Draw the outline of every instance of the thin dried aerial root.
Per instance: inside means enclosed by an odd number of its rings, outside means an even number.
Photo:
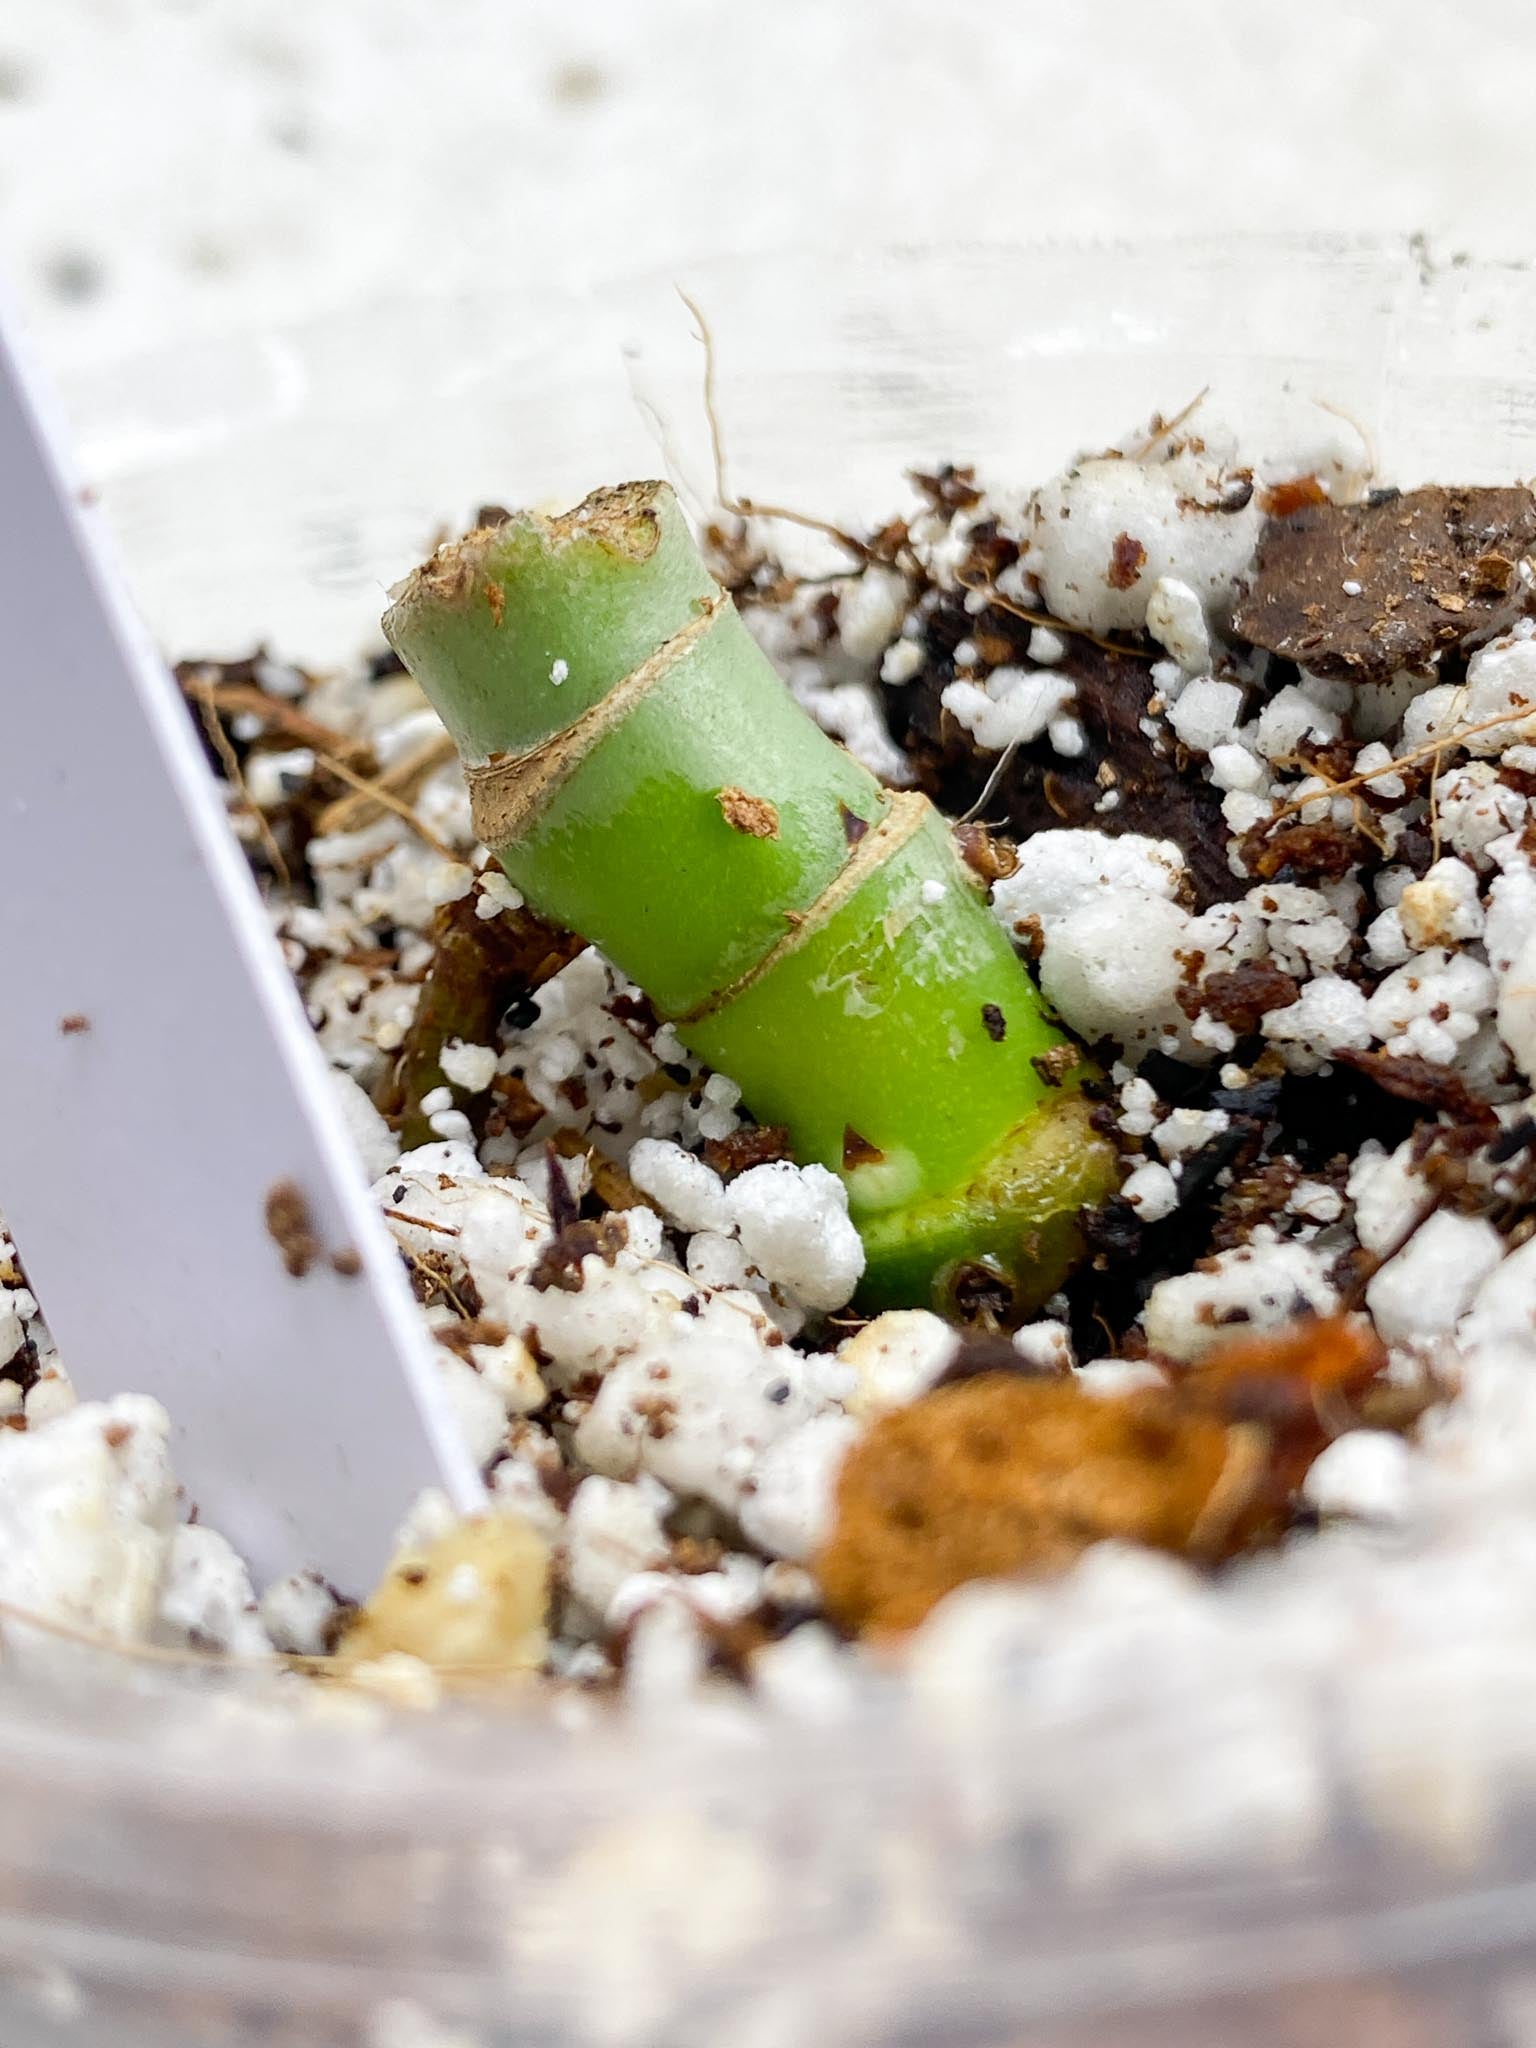
[[[217,755],[239,812],[250,819],[274,874],[283,888],[291,887],[292,877],[285,857],[263,811],[251,796],[238,755],[209,697],[196,691],[192,691],[208,741]]]
[[[1144,653],[1142,645],[1102,635],[1088,628],[1070,623],[1042,610],[1026,607],[1000,594],[989,584],[958,576],[957,581],[962,589],[985,598],[987,603],[1030,625],[1085,640],[1103,651],[1134,657]]]
[[[453,746],[446,734],[437,735],[387,774],[377,777],[364,776],[323,750],[315,749],[316,767],[345,785],[350,794],[327,807],[317,822],[322,833],[360,829],[386,812],[399,818],[442,859],[456,860],[455,852],[419,816],[408,801],[434,769],[453,757]]]
[[[374,823],[397,802],[407,805],[416,797],[425,781],[438,768],[455,759],[455,748],[446,733],[435,733],[375,777],[361,777],[366,787],[350,788],[348,794],[333,801],[321,811],[316,822],[318,832],[324,835],[360,830]],[[413,813],[412,826],[420,825]],[[329,759],[321,765],[331,767]]]
[[[704,352],[703,402],[710,433],[716,496],[720,508],[736,517],[777,519],[825,534],[864,564],[876,558],[866,543],[831,522],[781,506],[745,499],[727,490],[724,436],[716,399],[716,354],[712,330],[699,303],[679,285],[676,292],[696,323],[697,335]]]
[[[309,716],[287,701],[262,688],[259,684],[221,680],[222,666],[196,662],[179,664],[174,673],[185,696],[225,717],[256,717],[268,731],[278,732],[294,743],[358,765],[372,759],[372,743],[343,734]]]
[[[1427,760],[1437,761],[1445,753],[1460,747],[1465,741],[1497,728],[1521,725],[1521,713],[1507,709],[1495,715],[1438,735],[1369,769],[1336,781],[1319,777],[1320,786],[1287,803],[1267,821],[1267,828],[1277,825],[1307,808],[1310,804],[1353,793],[1376,781],[1414,767]]]
[[[1280,1536],[1287,1524],[1290,1500],[1312,1460],[1334,1436],[1357,1422],[1356,1404],[1385,1364],[1383,1349],[1366,1324],[1340,1316],[1222,1345],[1180,1380],[1106,1400],[1070,1381],[996,1373],[947,1385],[879,1419],[851,1450],[838,1482],[836,1527],[816,1566],[831,1615],[851,1632],[888,1633],[914,1628],[943,1596],[972,1579],[1061,1573],[1096,1541],[1134,1542],[1210,1565]]]

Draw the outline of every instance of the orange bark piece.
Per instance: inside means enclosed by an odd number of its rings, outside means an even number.
[[[849,1452],[838,1481],[835,1528],[816,1565],[830,1615],[852,1631],[886,1633],[913,1628],[946,1593],[975,1578],[1060,1573],[1097,1540],[1127,1540],[1210,1564],[1282,1533],[1291,1496],[1313,1457],[1351,1419],[1347,1398],[1374,1378],[1384,1356],[1374,1335],[1341,1317],[1217,1346],[1178,1383],[1104,1400],[1068,1380],[1034,1380],[1001,1372],[945,1386],[879,1419]]]

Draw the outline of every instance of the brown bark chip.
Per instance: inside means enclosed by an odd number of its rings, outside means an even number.
[[[726,823],[734,830],[759,839],[776,839],[779,835],[779,814],[776,806],[768,799],[751,794],[735,786],[728,786],[717,792],[717,800]]]
[[[1277,876],[1340,879],[1371,857],[1372,848],[1361,832],[1327,821],[1317,824],[1297,824],[1273,830],[1272,821],[1264,819],[1243,835],[1239,848],[1247,873],[1261,880],[1274,880]]]
[[[444,1044],[454,1037],[470,1043],[494,1043],[499,1018],[516,1001],[527,997],[580,952],[585,942],[545,922],[525,907],[482,919],[478,914],[478,891],[439,907],[433,923],[434,954],[394,1073],[381,1093],[379,1107],[398,1124],[402,1151],[429,1142],[435,1135],[421,1106],[423,1099],[447,1081],[439,1061]],[[474,1113],[504,1118],[500,1128],[517,1128],[518,1105],[507,1097],[519,1085],[509,1077],[500,1077],[492,1094],[479,1100]]]
[[[722,1138],[706,1140],[701,1150],[705,1164],[727,1181],[756,1166],[788,1159],[792,1156],[787,1126],[780,1125],[739,1127]]]
[[[1299,1000],[1299,984],[1271,962],[1247,962],[1234,969],[1210,974],[1202,985],[1179,990],[1177,1000],[1187,1016],[1195,1017],[1203,1013],[1231,1027],[1241,1037],[1257,1032],[1263,1017],[1274,1010],[1288,1007]]]
[[[1283,480],[1258,493],[1259,506],[1269,518],[1286,518],[1305,508],[1329,503],[1328,493],[1315,473]]]
[[[498,1320],[481,1316],[472,1316],[438,1329],[434,1334],[438,1343],[464,1361],[470,1363],[469,1353],[475,1345],[498,1346],[505,1342],[509,1334],[507,1326]]]
[[[975,481],[975,471],[972,465],[946,464],[933,473],[914,470],[908,472],[910,481],[921,491],[935,509],[954,511],[971,509],[980,504],[984,494]]]
[[[1515,615],[1520,586],[1514,565],[1536,546],[1536,498],[1524,488],[1427,488],[1354,506],[1306,505],[1289,517],[1271,520],[1263,533],[1252,586],[1237,608],[1233,623],[1243,638],[1321,674],[1357,682],[1379,682]]]
[[[988,884],[1011,875],[1018,869],[1019,861],[1015,846],[1006,839],[993,834],[983,825],[963,822],[955,831],[956,843],[962,859],[970,869]]]
[[[1097,1402],[1071,1382],[992,1373],[944,1387],[880,1419],[849,1453],[838,1482],[836,1529],[817,1566],[829,1612],[847,1628],[886,1631],[915,1627],[942,1596],[970,1579],[1063,1571],[1093,1540],[1114,1537],[1180,1550],[1221,1472],[1227,1453],[1225,1428],[1215,1419],[1200,1418],[1184,1429],[1163,1424],[1141,1394]]]
[[[580,1292],[582,1284],[582,1261],[594,1253],[605,1265],[612,1266],[619,1250],[628,1242],[628,1228],[620,1216],[606,1215],[594,1220],[583,1219],[566,1223],[544,1249],[529,1276],[529,1284],[536,1292],[545,1292],[552,1288],[565,1292]]]
[[[1295,1489],[1332,1432],[1352,1419],[1350,1403],[1366,1395],[1386,1358],[1368,1327],[1337,1317],[1223,1342],[1173,1383],[1106,1400],[1087,1393],[1072,1378],[1032,1379],[997,1370],[942,1386],[876,1421],[850,1450],[838,1477],[834,1529],[816,1564],[829,1614],[850,1631],[891,1632],[915,1627],[944,1595],[972,1579],[1060,1573],[1095,1541],[1127,1540],[1210,1565],[1283,1534]]]
[[[1444,1113],[1456,1123],[1487,1130],[1496,1128],[1499,1120],[1491,1105],[1473,1093],[1462,1076],[1448,1067],[1416,1055],[1392,1055],[1383,1052],[1342,1050],[1335,1055],[1342,1063],[1371,1078],[1389,1094],[1422,1107],[1431,1114]]]

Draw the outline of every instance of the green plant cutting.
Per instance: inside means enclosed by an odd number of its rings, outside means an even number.
[[[869,1307],[924,1304],[952,1312],[986,1290],[1022,1314],[1052,1294],[1080,1252],[1079,1212],[1115,1187],[1113,1151],[1093,1130],[1070,1049],[956,847],[947,822],[923,795],[889,791],[799,709],[703,562],[669,486],[644,481],[596,493],[558,518],[523,513],[442,547],[396,590],[383,630],[444,720],[466,765],[478,834],[534,909],[596,945],[637,983],[699,1059],[733,1078],[759,1121],[786,1126],[796,1157],[839,1172],[868,1255],[860,1302]]]

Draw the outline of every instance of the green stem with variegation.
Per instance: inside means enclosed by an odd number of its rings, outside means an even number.
[[[867,1307],[923,1303],[951,1310],[979,1285],[1024,1314],[1057,1288],[1080,1249],[1077,1214],[1114,1188],[1113,1152],[1092,1129],[1077,1070],[1061,1079],[1063,1041],[939,815],[923,796],[889,793],[800,710],[701,561],[669,487],[647,482],[600,493],[558,519],[523,514],[442,548],[397,591],[384,631],[442,715],[467,765],[478,831],[532,906],[596,944],[644,989],[694,1053],[735,1080],[760,1120],[787,1125],[797,1157],[840,1172],[869,1258],[860,1299]]]

